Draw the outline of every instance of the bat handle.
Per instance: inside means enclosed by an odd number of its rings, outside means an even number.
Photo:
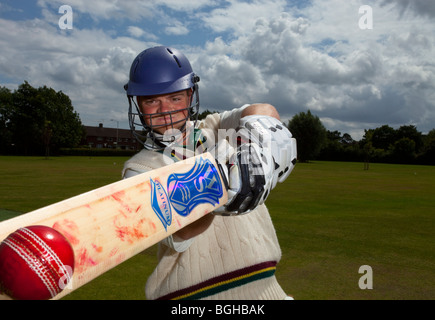
[[[228,169],[223,167],[223,165],[221,165],[217,159],[215,159],[216,163],[222,177],[223,183],[225,187],[225,188],[228,192],[229,187],[228,176]]]

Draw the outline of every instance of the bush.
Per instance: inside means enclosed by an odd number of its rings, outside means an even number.
[[[127,156],[132,156],[138,152],[139,151],[131,150],[110,149],[100,148],[63,148],[59,150],[60,154],[60,155],[69,156]]]

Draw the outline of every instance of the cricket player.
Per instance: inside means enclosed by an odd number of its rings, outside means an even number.
[[[296,162],[296,142],[286,127],[280,122],[277,110],[271,105],[262,103],[245,105],[230,111],[208,115],[204,120],[198,121],[199,105],[199,76],[194,73],[188,59],[177,49],[161,46],[142,51],[132,63],[129,80],[125,87],[129,103],[129,119],[132,132],[145,148],[124,164],[123,177],[127,178],[207,151],[215,155],[227,186],[229,199],[227,204],[175,233],[159,243],[158,264],[146,283],[145,291],[147,299],[285,299],[289,297],[276,280],[275,271],[282,255],[274,227],[264,202],[277,183],[286,180]]]

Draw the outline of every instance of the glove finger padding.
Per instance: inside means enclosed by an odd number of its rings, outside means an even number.
[[[215,148],[216,156],[228,181],[228,201],[226,205],[214,211],[216,214],[227,215],[238,215],[248,213],[266,200],[272,189],[276,186],[277,182],[283,182],[292,171],[296,162],[296,141],[292,136],[289,130],[278,120],[272,117],[260,115],[243,117],[234,137],[230,137],[230,144],[225,140],[220,141]]]
[[[227,140],[223,139],[218,142],[214,147],[208,151],[213,155],[217,162],[224,179],[225,184],[227,188],[228,196],[229,201],[234,198],[239,191],[241,187],[241,182],[239,166],[235,165],[237,161],[236,153],[236,149],[229,144]],[[221,212],[225,211],[224,207],[221,207],[214,212]]]
[[[236,155],[236,162],[233,166],[238,167],[240,183],[238,193],[229,201],[225,207],[226,211],[235,213],[236,214],[240,214],[247,213],[255,208],[264,201],[263,196],[265,189],[265,182],[264,169],[262,165],[262,161],[260,160],[259,147],[253,144],[246,144],[239,148],[238,149]]]
[[[261,160],[262,155],[261,150],[256,144],[240,144],[236,151],[226,140],[222,140],[213,148],[209,151],[214,155],[227,182],[228,188],[228,201],[226,205],[215,210],[213,214],[222,215],[238,215],[245,214],[254,209],[265,200],[265,169],[267,170],[264,161]]]
[[[262,153],[270,152],[273,158],[274,163],[272,177],[265,177],[271,179],[270,185],[272,190],[276,186],[277,182],[283,182],[289,175],[293,169],[297,158],[297,152],[296,141],[288,129],[277,119],[272,117],[259,115],[254,115],[241,118],[241,129],[238,131],[244,134],[248,133],[249,135],[245,138],[259,145],[261,149],[269,150]]]

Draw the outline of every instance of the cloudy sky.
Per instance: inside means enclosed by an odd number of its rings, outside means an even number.
[[[277,107],[284,122],[297,113],[309,110],[319,116],[327,129],[351,134],[358,141],[366,129],[388,124],[393,127],[412,124],[425,134],[435,126],[435,1],[423,0],[230,0],[148,0],[144,1],[124,0],[0,0],[0,84],[13,90],[26,79],[34,88],[45,85],[68,94],[84,125],[96,126],[101,121],[106,126],[127,128],[127,101],[123,88],[128,79],[129,68],[136,55],[146,48],[157,45],[168,45],[182,50],[190,60],[195,71],[200,77],[201,110],[228,110],[246,103],[268,102]],[[58,9],[64,4],[72,8],[72,29],[61,29],[58,24],[63,15]],[[372,17],[367,10],[359,11],[362,5],[371,7]],[[373,25],[368,29],[371,16]]]

